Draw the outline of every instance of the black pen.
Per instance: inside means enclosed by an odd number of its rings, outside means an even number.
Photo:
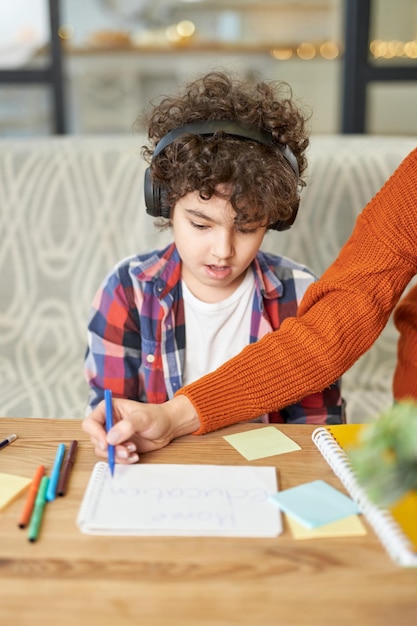
[[[0,449],[4,448],[5,447],[17,439],[17,435],[16,434],[12,434],[10,435],[0,442]]]
[[[73,467],[78,443],[76,440],[73,440],[70,446],[63,468],[61,476],[59,482],[58,486],[57,491],[58,496],[64,496],[67,488],[69,477]]]

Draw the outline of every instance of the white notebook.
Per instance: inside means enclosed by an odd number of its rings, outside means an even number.
[[[279,535],[282,531],[282,524],[279,510],[268,498],[278,490],[275,467],[200,465],[152,464],[116,465],[114,476],[111,476],[107,463],[99,462],[94,467],[78,514],[77,523],[82,533],[108,535],[164,535],[270,537]]]
[[[398,521],[394,518],[389,510],[378,506],[369,499],[364,489],[359,483],[349,458],[345,451],[332,433],[332,427],[319,427],[312,432],[312,439],[324,458],[335,474],[340,479],[352,498],[358,505],[384,547],[393,560],[400,566],[417,567],[417,552],[414,551],[411,543],[404,533]]]

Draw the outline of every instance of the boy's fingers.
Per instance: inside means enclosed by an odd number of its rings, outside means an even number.
[[[107,434],[107,440],[108,444],[112,445],[116,445],[124,442],[135,434],[135,428],[132,423],[130,419],[122,419],[116,423],[113,427]]]
[[[82,424],[82,428],[85,432],[89,434],[91,438],[97,440],[97,441],[105,439],[105,430],[102,424],[94,419],[93,417],[87,416],[84,420]]]

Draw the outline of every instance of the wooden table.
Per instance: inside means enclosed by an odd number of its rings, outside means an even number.
[[[392,562],[369,527],[365,537],[295,541],[287,528],[276,538],[109,537],[83,535],[75,525],[77,512],[96,458],[78,420],[14,419],[2,418],[0,422],[1,437],[16,431],[18,440],[0,451],[0,471],[31,477],[39,464],[44,464],[50,473],[58,443],[79,439],[79,448],[67,495],[48,505],[38,542],[30,543],[24,530],[18,528],[17,523],[25,496],[19,498],[0,513],[0,624],[6,626],[82,626],[173,625],[177,626],[234,625],[332,626],[413,625],[417,624],[417,570],[400,568]],[[340,484],[311,441],[312,426],[283,425],[279,428],[298,443],[303,450],[251,462],[260,465],[276,465],[281,489],[321,477],[340,489]],[[185,436],[164,449],[142,456],[142,462],[244,464],[249,463],[223,439],[223,435],[262,426],[251,424],[231,427],[202,437]]]

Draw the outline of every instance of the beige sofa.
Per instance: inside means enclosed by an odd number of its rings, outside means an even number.
[[[87,137],[0,140],[0,415],[60,418],[83,418],[88,390],[83,375],[86,320],[91,300],[98,285],[116,261],[132,253],[163,245],[170,240],[170,232],[158,233],[144,208],[143,179],[145,165],[140,156],[141,137],[121,136]],[[312,138],[309,154],[308,186],[303,192],[299,215],[290,232],[268,234],[264,244],[266,249],[289,256],[308,265],[319,274],[330,264],[351,232],[356,216],[401,161],[417,145],[417,138],[354,136],[317,136]],[[391,321],[379,340],[344,377],[343,389],[349,421],[367,421],[391,402],[391,380],[395,361],[397,336]]]

